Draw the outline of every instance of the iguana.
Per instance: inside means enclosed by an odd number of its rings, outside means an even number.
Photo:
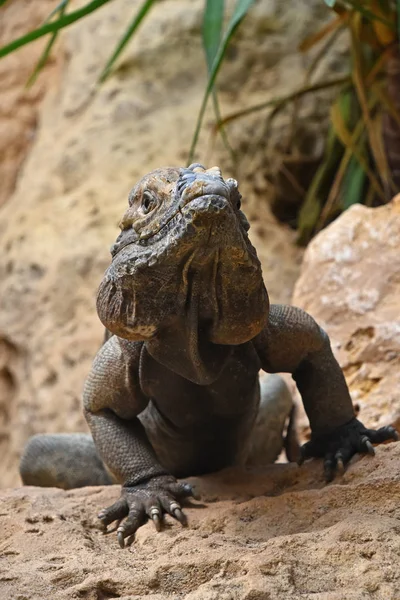
[[[311,457],[323,457],[326,481],[332,480],[337,469],[342,470],[356,452],[375,453],[372,444],[400,438],[392,426],[371,430],[356,419],[345,379],[333,354],[328,336],[307,312],[288,305],[269,305],[259,260],[248,236],[249,224],[241,208],[241,197],[236,180],[223,178],[218,167],[207,169],[197,163],[187,168],[161,168],[144,176],[129,194],[129,206],[121,221],[121,232],[111,250],[112,259],[99,288],[97,302],[98,316],[110,334],[98,353],[84,388],[84,412],[94,440],[84,434],[36,436],[29,442],[21,462],[21,473],[24,484],[71,486],[122,482],[121,498],[98,515],[104,526],[124,518],[116,533],[120,546],[149,518],[160,531],[166,512],[183,524],[187,523],[179,501],[192,493],[191,486],[176,479],[218,470],[230,465],[273,459],[281,446],[283,424],[291,406],[278,389],[279,406],[273,413],[268,388],[259,384],[259,369],[270,373],[291,372],[301,395],[311,426],[311,440],[302,447],[300,462]]]

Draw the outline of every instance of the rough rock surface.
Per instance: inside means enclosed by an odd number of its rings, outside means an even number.
[[[185,164],[206,75],[200,34],[203,0],[165,0],[156,4],[120,60],[116,74],[101,87],[95,86],[98,76],[140,2],[129,0],[116,0],[61,34],[60,70],[45,95],[31,148],[18,179],[16,190],[0,211],[0,450],[3,458],[0,468],[1,485],[18,484],[16,462],[27,437],[37,432],[75,431],[86,429],[81,410],[81,392],[84,380],[103,335],[94,307],[95,292],[109,260],[108,249],[117,234],[117,225],[126,205],[128,191],[140,176],[157,166]],[[257,2],[232,46],[219,82],[221,106],[224,114],[285,93],[302,83],[306,64],[297,46],[328,14],[319,0],[291,0],[283,5],[281,0]],[[268,209],[266,199],[255,192],[259,183],[255,175],[248,181],[241,162],[235,170],[219,140],[213,147],[206,125],[196,159],[210,165],[220,163],[226,176],[232,174],[238,178],[246,199],[245,208],[253,224],[252,235],[260,253],[267,285],[273,300],[288,301],[299,269],[300,251],[293,246],[293,232],[277,226]],[[243,156],[247,151],[241,146],[259,130],[264,117],[258,113],[252,121],[240,120],[230,129],[233,144]],[[4,6],[20,6],[17,0]],[[30,7],[39,2],[26,2]]]
[[[398,600],[400,596],[400,506],[398,500],[400,492],[400,442],[377,449],[377,455],[354,460],[347,473],[333,484],[324,487],[321,481],[321,463],[311,463],[300,468],[294,465],[275,465],[258,472],[228,470],[217,475],[192,480],[203,500],[187,510],[190,523],[188,530],[171,521],[164,532],[157,534],[149,523],[140,530],[130,550],[118,549],[115,532],[104,536],[97,528],[95,515],[98,509],[118,498],[118,488],[85,488],[68,492],[53,489],[25,488],[3,492],[0,497],[2,524],[0,538],[0,597],[9,600],[71,600],[75,599],[98,600],[180,599],[197,600]]]
[[[393,423],[400,431],[400,194],[389,205],[372,209],[357,204],[351,208],[312,241],[305,254],[301,275],[295,287],[293,303],[310,312],[329,333],[337,357],[346,375],[354,403],[360,406],[360,418],[367,426],[378,427]]]
[[[7,200],[14,189],[19,171],[27,152],[33,141],[35,134],[37,118],[37,110],[51,76],[55,74],[55,60],[50,61],[43,75],[35,86],[27,89],[25,85],[35,66],[43,50],[44,43],[40,41],[31,47],[23,48],[20,52],[8,56],[0,61],[0,206]],[[49,0],[14,0],[0,8],[0,47],[40,25],[54,8],[54,4]]]

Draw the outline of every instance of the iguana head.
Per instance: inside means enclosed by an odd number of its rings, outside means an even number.
[[[241,196],[235,179],[223,179],[219,168],[206,169],[196,163],[188,168],[164,168],[153,171],[141,179],[129,194],[129,206],[121,221],[121,232],[112,248],[112,263],[108,269],[100,286],[97,305],[100,318],[105,326],[118,336],[133,340],[149,340],[183,323],[188,330],[197,329],[206,340],[215,344],[240,344],[252,339],[264,326],[268,312],[268,299],[262,279],[260,263],[247,235],[249,224],[240,207]]]

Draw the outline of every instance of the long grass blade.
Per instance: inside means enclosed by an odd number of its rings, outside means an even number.
[[[363,202],[366,179],[366,174],[354,157],[352,157],[344,176],[341,188],[341,206],[342,210],[346,210],[354,204]]]
[[[351,149],[352,154],[360,165],[364,170],[369,178],[372,186],[374,187],[375,191],[384,202],[386,201],[384,192],[377,178],[369,166],[367,158],[360,151],[358,147],[354,144],[351,133],[348,129],[342,114],[340,106],[338,102],[335,102],[331,109],[331,121],[337,135],[343,145],[347,148]],[[368,134],[368,124],[365,123]]]
[[[211,72],[212,66],[219,47],[221,42],[223,25],[225,3],[224,0],[206,0],[205,4],[202,31],[202,35],[203,45],[205,53],[208,71]]]
[[[227,29],[222,39],[215,57],[209,74],[208,81],[199,112],[195,129],[189,153],[188,164],[192,162],[205,112],[209,96],[213,88],[215,81],[229,44],[238,27],[254,2],[256,0],[237,0],[233,14],[228,24]]]
[[[336,132],[332,122],[328,131],[327,142],[323,159],[321,163],[306,195],[305,200],[299,214],[298,226],[299,232],[298,243],[303,244],[307,243],[323,219],[323,215],[330,209],[326,207],[326,198],[337,173],[338,164],[342,163],[344,150],[343,146]],[[346,122],[350,120],[351,116],[351,90],[346,88],[340,93],[336,102],[340,108],[340,112]]]
[[[45,24],[38,28],[18,38],[0,49],[0,58],[1,58],[13,52],[39,38],[64,28],[77,21],[98,9],[112,0],[93,0],[87,4],[87,5],[56,20]]]
[[[117,45],[100,76],[98,82],[101,83],[105,81],[109,75],[115,63],[123,50],[154,3],[156,0],[145,0]]]
[[[27,88],[31,87],[36,80],[39,74],[46,64],[50,54],[58,35],[59,31],[54,31],[43,53],[42,54],[26,84]],[[64,0],[60,3],[58,9],[61,18],[65,12],[69,2],[69,0]]]
[[[224,12],[225,4],[224,0],[206,0],[205,5],[203,21],[202,34],[203,47],[205,52],[208,74],[210,74],[215,57],[221,41],[224,16]],[[225,128],[219,130],[223,142],[231,157],[233,162],[235,162],[235,153],[229,141]],[[216,89],[214,84],[212,92],[212,97],[214,110],[217,122],[221,121],[221,113]]]
[[[351,135],[351,144],[346,148],[337,170],[326,201],[320,216],[316,229],[317,232],[323,228],[327,221],[329,216],[332,212],[338,197],[340,191],[344,189],[343,182],[349,165],[354,159],[352,147],[359,147],[359,141],[365,130],[365,124],[362,116],[358,121],[358,122]]]
[[[377,135],[376,129],[373,125],[368,104],[368,100],[365,82],[362,53],[360,40],[361,14],[355,14],[350,26],[351,34],[351,49],[353,61],[353,80],[358,99],[365,122],[372,154],[381,180],[384,185],[388,178],[388,168],[386,159],[382,150],[382,145]]]

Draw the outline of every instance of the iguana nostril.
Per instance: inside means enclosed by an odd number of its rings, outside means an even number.
[[[185,203],[190,200],[203,194],[209,194],[220,195],[227,197],[229,193],[228,190],[229,189],[221,174],[221,170],[216,166],[206,170],[203,166],[195,163],[188,168],[181,168],[180,175],[176,185],[176,196],[181,198]],[[189,195],[194,197],[189,199]]]
[[[205,171],[205,173],[210,174],[210,172],[213,176],[217,176],[222,179],[222,176],[220,168],[218,166],[214,166]]]

